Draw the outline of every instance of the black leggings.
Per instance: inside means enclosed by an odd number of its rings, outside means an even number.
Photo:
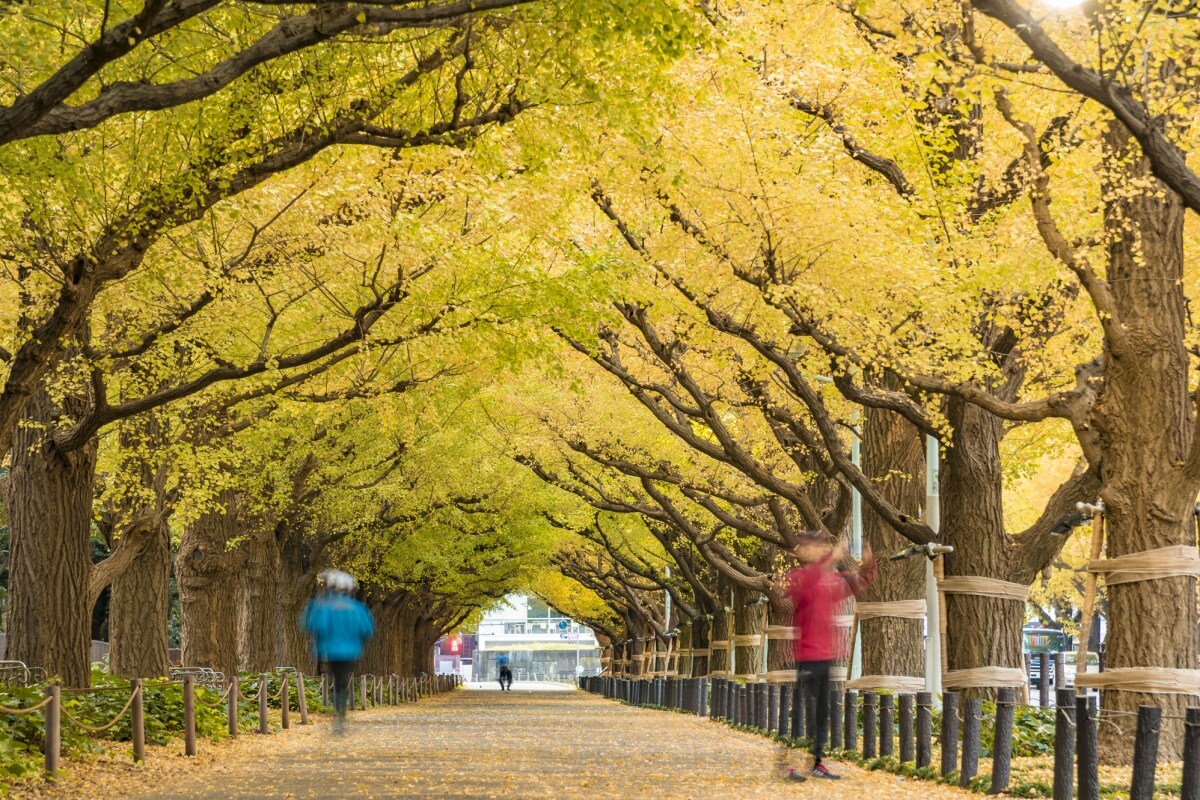
[[[344,716],[347,710],[348,694],[351,678],[355,668],[355,661],[328,661],[328,667],[332,677],[334,705],[335,711],[339,716]]]
[[[815,730],[807,731],[812,744],[812,751],[816,764],[821,762],[829,731],[830,669],[832,661],[797,662],[797,689],[804,692],[798,692],[792,707],[792,731],[800,730],[800,715],[806,712],[805,706],[808,697],[814,697],[816,702],[815,721]]]
[[[499,673],[499,681],[502,689],[506,689],[511,688],[512,681],[513,681],[511,669],[507,667],[501,667]]]

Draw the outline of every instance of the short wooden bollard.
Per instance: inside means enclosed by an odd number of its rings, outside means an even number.
[[[877,758],[878,750],[877,712],[879,697],[877,693],[869,691],[863,693],[863,727],[862,758],[867,759]]]
[[[327,673],[322,673],[320,681],[320,693],[321,701],[323,706],[329,706],[329,677]]]
[[[846,691],[844,696],[843,721],[843,745],[846,750],[853,752],[857,749],[857,694],[853,691]]]
[[[784,683],[779,688],[779,700],[777,733],[782,737],[786,738],[791,736],[791,723],[792,697],[794,690],[794,683]]]
[[[766,729],[767,733],[773,733],[779,726],[779,688],[778,684],[767,684],[767,720]]]
[[[1094,700],[1085,696],[1076,696],[1075,701],[1076,716],[1077,778],[1078,795],[1079,800],[1099,800],[1098,765],[1098,741]]]
[[[290,728],[290,686],[289,673],[285,672],[281,674],[281,688],[280,692],[281,700],[281,728],[286,730]]]
[[[144,762],[145,756],[144,698],[142,680],[136,678],[131,680],[130,688],[133,694],[131,706],[131,732],[133,748],[133,757],[135,762]]]
[[[916,694],[916,767],[925,768],[930,766],[932,757],[932,714],[933,698],[932,693],[926,692]]]
[[[46,777],[55,778],[58,773],[61,754],[61,687],[57,685],[52,685],[47,687],[45,691],[47,702],[43,712],[44,720],[44,765]]]
[[[756,692],[757,708],[755,726],[759,731],[769,731],[771,727],[770,722],[770,685],[763,683],[755,685]]]
[[[829,700],[830,706],[828,711],[830,746],[834,749],[841,749],[842,745],[842,732],[841,727],[838,723],[841,718],[841,713],[842,693],[832,688],[829,694]]]
[[[1065,686],[1065,661],[1063,657],[1063,653],[1054,653],[1053,663],[1055,687],[1057,697],[1057,690]],[[1074,709],[1073,699],[1069,704],[1072,710]]]
[[[879,750],[879,756],[892,756],[894,752],[894,696],[890,694],[884,694],[879,696],[879,731],[880,735]]]
[[[1181,792],[1181,800],[1200,800],[1200,708],[1187,708],[1185,714],[1185,726],[1183,750],[1183,772]]]
[[[1074,760],[1076,736],[1075,715],[1075,698],[1074,691],[1069,689],[1057,689],[1056,694],[1056,704],[1054,758],[1054,772],[1053,795],[1054,800],[1072,800],[1074,784]]]
[[[360,677],[359,709],[365,711],[367,707],[367,678],[365,675]]]
[[[959,694],[955,692],[944,692],[943,697],[943,707],[941,733],[941,777],[946,777],[957,770],[958,741],[959,729],[958,710]]]
[[[1138,713],[1134,752],[1133,769],[1130,790],[1129,800],[1152,800],[1161,726],[1162,709],[1157,707],[1140,706]]]
[[[709,681],[705,678],[698,679],[698,686],[697,691],[698,695],[697,702],[697,712],[700,717],[707,717],[709,714]]]
[[[1007,789],[1010,781],[1015,709],[1017,698],[1016,689],[1011,687],[997,688],[996,717],[994,731],[993,760],[991,782],[989,794],[998,794]],[[1043,659],[1042,666],[1045,671],[1046,663]],[[1043,670],[1042,676],[1048,674]]]
[[[1044,708],[1049,706],[1050,698],[1050,678],[1051,674],[1050,667],[1050,654],[1046,652],[1042,652],[1037,655],[1039,666],[1039,705]]]
[[[308,710],[306,692],[307,694],[307,685],[303,673],[297,672],[297,692],[298,708],[300,716],[300,725],[305,726],[309,724]]]
[[[963,709],[962,758],[959,779],[959,787],[967,787],[977,774],[980,749],[980,745],[982,714],[982,700],[978,698],[966,699]]]
[[[197,749],[196,736],[195,693],[194,677],[186,674],[183,678],[184,731],[185,756],[196,756]]]
[[[910,694],[900,694],[899,699],[899,757],[902,764],[914,760],[914,697]]]
[[[264,734],[269,733],[269,707],[268,684],[269,677],[265,672],[259,677],[258,698],[259,727],[258,732]]]
[[[228,731],[231,737],[236,737],[238,734],[238,710],[239,684],[238,679],[235,677],[229,681],[227,688],[227,717]]]

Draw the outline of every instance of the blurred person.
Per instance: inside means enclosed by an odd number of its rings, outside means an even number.
[[[508,655],[502,654],[497,657],[497,664],[499,668],[499,681],[502,692],[511,690],[513,678],[511,669],[508,663]]]
[[[803,687],[805,697],[814,697],[816,702],[815,730],[809,732],[812,748],[813,763],[808,775],[820,779],[839,779],[822,761],[829,732],[830,669],[836,660],[845,656],[845,640],[834,623],[839,604],[851,596],[859,596],[875,581],[877,566],[869,545],[864,545],[862,563],[856,568],[847,561],[844,544],[821,532],[806,532],[793,552],[801,565],[785,575],[782,588],[791,605],[795,632],[793,643],[794,664],[797,671],[797,688]],[[805,780],[801,772],[789,766],[784,769],[783,778],[790,780]],[[798,714],[804,713],[803,704],[796,702],[793,706],[793,731],[799,728]]]
[[[325,590],[313,597],[305,608],[304,629],[312,637],[317,658],[327,665],[327,671],[332,680],[335,715],[334,730],[338,733],[344,733],[350,681],[367,640],[374,635],[374,622],[370,609],[352,595],[357,589],[357,582],[350,574],[336,570],[325,570],[320,577]]]

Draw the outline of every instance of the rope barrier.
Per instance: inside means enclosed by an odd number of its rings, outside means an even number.
[[[15,715],[23,715],[35,712],[45,707],[52,701],[53,697],[47,697],[36,705],[24,708],[13,708],[5,706],[0,706],[0,713]]]
[[[923,619],[928,613],[925,599],[918,600],[898,600],[892,601],[859,603],[856,608],[857,616],[860,621],[869,619],[886,618]]]
[[[1195,546],[1177,545],[1118,556],[1108,559],[1097,559],[1089,561],[1086,571],[1103,575],[1107,584],[1112,585],[1174,577],[1200,575],[1200,550]]]
[[[139,686],[131,693],[125,705],[118,713],[116,717],[107,723],[97,727],[85,723],[73,715],[64,702],[60,707],[61,712],[66,719],[78,727],[91,733],[101,733],[113,727],[122,719],[132,706],[135,699],[143,693],[143,687]]]

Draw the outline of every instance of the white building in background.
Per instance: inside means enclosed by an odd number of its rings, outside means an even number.
[[[476,680],[492,680],[498,677],[497,658],[506,655],[515,680],[572,681],[579,675],[596,675],[599,669],[599,646],[592,630],[557,612],[539,599],[522,595],[509,595],[494,609],[485,614],[478,625],[473,669]]]

